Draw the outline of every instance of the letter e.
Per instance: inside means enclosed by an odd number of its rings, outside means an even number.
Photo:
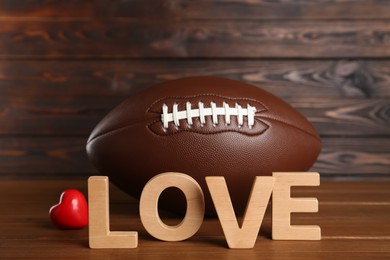
[[[309,172],[303,172],[299,173],[291,172],[274,172],[273,175],[276,178],[272,197],[272,239],[277,240],[321,240],[321,230],[319,226],[290,225],[291,212],[318,212],[318,200],[315,198],[291,198],[290,194],[291,186],[318,186],[320,182],[319,173]]]

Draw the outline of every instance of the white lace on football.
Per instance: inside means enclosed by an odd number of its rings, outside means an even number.
[[[179,111],[177,103],[173,104],[172,113],[168,113],[168,107],[165,103],[162,108],[161,120],[165,129],[168,128],[168,123],[173,122],[176,127],[180,127],[180,120],[187,119],[187,124],[191,126],[193,123],[193,118],[199,118],[201,125],[204,125],[206,122],[205,116],[211,116],[215,127],[218,123],[218,116],[224,116],[226,125],[230,125],[231,121],[231,116],[237,116],[237,121],[240,128],[243,124],[244,120],[244,116],[247,116],[247,122],[250,129],[254,124],[254,119],[256,108],[248,104],[246,108],[242,108],[237,102],[235,107],[230,107],[225,101],[222,107],[217,107],[215,102],[211,102],[209,107],[205,109],[203,101],[198,103],[198,108],[192,110],[192,105],[189,101],[186,104],[186,109]]]

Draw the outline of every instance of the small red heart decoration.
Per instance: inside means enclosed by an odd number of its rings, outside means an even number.
[[[88,225],[88,207],[87,202],[84,196],[80,191],[73,189],[68,189],[62,193],[60,198],[60,202],[50,208],[49,213],[51,219],[54,224],[60,228],[65,229],[77,229],[82,228]]]

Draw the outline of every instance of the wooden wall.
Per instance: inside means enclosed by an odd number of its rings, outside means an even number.
[[[367,178],[390,177],[390,1],[376,0],[267,1],[263,0],[112,0],[81,1],[69,0],[32,0],[26,1],[0,0],[0,179],[40,179],[83,178],[96,172],[87,159],[84,148],[87,136],[102,117],[128,95],[158,82],[193,75],[213,75],[242,80],[263,88],[283,98],[307,116],[322,135],[323,150],[313,170],[320,171],[323,177],[352,178]]]

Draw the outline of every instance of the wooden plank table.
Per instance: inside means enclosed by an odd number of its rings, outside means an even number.
[[[218,219],[206,219],[198,233],[188,240],[181,242],[163,242],[153,239],[143,228],[138,215],[138,203],[114,187],[110,186],[111,230],[133,230],[139,232],[139,245],[137,249],[88,249],[88,230],[59,230],[51,224],[48,215],[49,208],[57,202],[62,191],[69,188],[76,188],[87,194],[87,180],[59,181],[20,181],[1,180],[0,185],[0,259],[20,258],[39,259],[69,258],[74,259],[110,259],[131,258],[142,259],[146,258],[171,259],[274,259],[328,259],[332,258],[357,259],[390,259],[390,181],[361,181],[349,182],[322,181],[321,187],[298,187],[293,189],[293,197],[318,197],[320,209],[319,213],[301,213],[292,215],[293,224],[309,224],[320,225],[322,229],[322,241],[271,241],[271,228],[270,207],[267,211],[254,249],[228,249]],[[177,223],[181,220],[168,214],[162,213],[164,221],[169,224]]]

